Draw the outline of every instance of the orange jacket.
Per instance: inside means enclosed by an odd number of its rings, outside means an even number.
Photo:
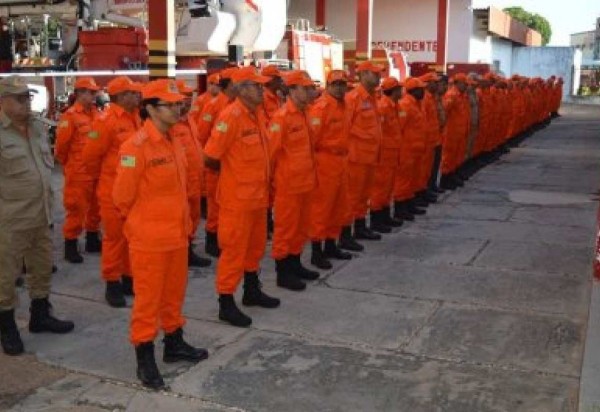
[[[173,126],[172,133],[182,144],[185,149],[188,171],[188,180],[187,185],[189,198],[195,198],[201,196],[202,190],[202,184],[203,166],[204,162],[202,149],[198,135],[197,126],[188,114],[186,118]]]
[[[466,93],[460,93],[455,87],[451,87],[444,97],[447,116],[447,139],[454,144],[460,144],[466,141],[468,135],[470,123],[470,107],[468,97]]]
[[[266,115],[269,120],[272,118],[276,111],[282,107],[282,103],[278,95],[277,95],[267,88],[264,88],[263,97],[263,105]]]
[[[113,190],[113,200],[116,207],[125,218],[124,233],[132,250],[151,252],[164,252],[187,247],[191,228],[187,194],[187,168],[184,148],[177,138],[173,137],[171,130],[166,136],[158,130],[151,120],[146,120],[141,128],[122,144],[119,154],[120,158]]]
[[[424,117],[426,133],[427,136],[425,140],[428,147],[434,147],[441,144],[440,122],[438,116],[438,107],[436,98],[434,95],[427,91],[421,105]]]
[[[240,210],[250,210],[268,207],[270,186],[270,169],[268,137],[262,110],[257,110],[256,115],[250,112],[246,106],[238,99],[224,110],[218,120],[204,149],[205,155],[211,158],[220,160],[220,171],[217,192],[218,207]]]
[[[382,137],[380,118],[377,108],[377,101],[375,95],[370,95],[362,85],[358,85],[355,89],[346,94],[346,103],[350,118],[349,143],[349,160],[357,163],[374,165],[378,163],[380,159],[380,149]]]
[[[83,152],[83,161],[90,176],[94,178],[99,178],[98,193],[101,200],[112,202],[112,190],[119,158],[118,154],[121,144],[134,132],[142,126],[138,113],[128,113],[120,106],[116,104],[112,104],[93,122],[92,129],[97,133],[90,133]]]
[[[232,102],[228,96],[221,91],[218,95],[207,103],[198,118],[197,127],[198,125],[198,136],[203,148],[205,146],[214,125],[221,112]]]
[[[290,98],[283,107],[274,115],[269,128],[269,137],[274,169],[274,183],[276,190],[276,195],[281,193],[294,194],[306,193],[314,189],[316,185],[316,172],[314,159],[313,146],[308,126],[306,113],[299,110]]]
[[[76,102],[62,115],[56,132],[55,153],[55,157],[64,167],[64,172],[70,179],[80,181],[87,181],[94,180],[94,177],[90,175],[83,161],[83,154],[84,148],[89,138],[95,137],[97,133],[92,127],[93,123],[100,114],[95,107],[88,112],[86,112],[81,104]]]
[[[199,122],[201,113],[208,102],[215,98],[208,92],[204,92],[195,99],[191,106],[189,114],[193,120],[197,123]]]
[[[378,99],[378,111],[381,117],[381,123],[382,135],[380,164],[384,166],[397,166],[399,161],[399,151],[402,146],[403,137],[400,127],[400,118],[398,112],[398,105],[389,96],[383,95]]]
[[[403,141],[400,154],[400,163],[412,164],[424,154],[426,147],[425,141],[426,131],[425,119],[420,102],[416,100],[411,94],[405,94],[398,104],[398,111],[400,130]]]
[[[346,107],[345,103],[339,101],[326,92],[309,108],[309,122],[314,144],[314,149],[316,153],[325,152],[335,155],[346,156],[348,152],[348,130],[349,128]]]

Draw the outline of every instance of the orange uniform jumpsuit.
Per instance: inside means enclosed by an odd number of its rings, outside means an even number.
[[[282,105],[282,103],[278,95],[274,93],[268,88],[264,88],[263,97],[263,106],[269,121],[272,118],[276,111],[280,109]]]
[[[473,155],[477,156],[485,151],[490,132],[491,132],[491,119],[492,121],[491,113],[494,108],[491,104],[491,96],[490,87],[485,87],[487,88],[477,89],[480,96],[479,101],[479,126],[473,149]]]
[[[402,136],[402,143],[400,153],[400,166],[397,173],[394,191],[394,201],[405,201],[411,199],[417,190],[419,178],[419,162],[423,157],[425,149],[425,141],[426,129],[424,115],[419,101],[409,94],[405,94],[400,101],[398,105],[399,124],[400,132]]]
[[[470,111],[468,97],[466,93],[460,93],[456,87],[452,87],[444,97],[444,102],[446,107],[447,119],[447,134],[442,156],[442,172],[444,175],[454,172],[460,164],[464,156],[470,121]]]
[[[99,177],[97,191],[104,234],[102,240],[101,271],[104,281],[118,281],[123,274],[130,274],[130,270],[127,241],[123,233],[123,217],[114,204],[112,195],[119,159],[119,151],[122,143],[134,132],[142,126],[138,113],[129,113],[117,104],[111,104],[93,124],[93,130],[97,133],[91,133],[83,151],[83,160],[89,174],[95,178]]]
[[[199,138],[203,147],[205,145],[220,114],[232,101],[225,93],[221,92],[213,99],[208,102],[202,111],[199,118],[198,127]],[[216,194],[219,176],[219,173],[210,169],[205,169],[205,178],[207,202],[207,210],[206,231],[213,233],[217,233],[218,229],[219,211],[219,207],[216,201]]]
[[[375,167],[380,160],[380,154],[382,135],[380,118],[377,108],[377,100],[375,95],[370,95],[361,83],[346,95],[346,103],[350,118],[348,167],[349,185],[349,201],[352,215],[354,219],[364,219],[369,208],[368,204],[373,182]]]
[[[313,192],[311,205],[310,230],[310,241],[320,241],[338,238],[343,227],[351,224],[353,220],[348,203],[348,186],[347,165],[348,143],[348,119],[345,104],[325,92],[309,109],[309,123],[314,145],[317,177],[318,185]]]
[[[90,136],[96,133],[92,128],[92,124],[99,115],[99,113],[94,106],[88,113],[80,103],[76,102],[62,115],[57,130],[55,146],[55,158],[63,165],[65,178],[63,193],[63,201],[66,214],[63,229],[64,239],[77,239],[84,227],[87,232],[95,232],[99,231],[100,218],[98,201],[96,195],[96,189],[97,179],[88,173],[82,158],[84,148]]]
[[[434,95],[427,90],[421,105],[424,118],[425,134],[424,142],[425,144],[425,151],[421,162],[419,166],[418,191],[427,189],[431,175],[434,161],[435,148],[441,144],[440,123],[438,117],[437,101]]]
[[[189,115],[197,124],[200,120],[200,116],[205,107],[207,103],[214,99],[214,96],[207,91],[203,93],[196,98],[192,104]]]
[[[190,214],[192,225],[192,230],[190,236],[190,243],[194,238],[200,222],[201,214],[201,201],[204,167],[203,152],[200,141],[197,126],[188,113],[185,119],[173,126],[172,133],[181,142],[185,149],[188,168],[188,184],[187,182]]]
[[[402,146],[402,136],[400,128],[400,120],[398,112],[398,105],[389,96],[383,95],[378,99],[378,111],[381,117],[381,123],[382,135],[380,161],[375,167],[375,171],[370,200],[370,205],[371,211],[376,212],[390,206],[392,198],[396,173],[399,166],[400,156],[400,150]]]
[[[316,171],[313,148],[306,113],[299,110],[292,101],[288,100],[282,108],[276,112],[271,121],[269,129],[269,138],[274,168],[274,205],[275,223],[273,236],[272,257],[276,260],[280,260],[292,255],[298,255],[302,252],[305,242],[309,239],[311,194],[316,185]]]
[[[169,133],[165,135],[159,131],[151,120],[146,120],[142,128],[121,145],[120,158],[113,193],[114,204],[125,218],[124,232],[129,244],[132,273],[135,280],[134,285],[135,297],[131,318],[130,340],[135,345],[150,341],[156,337],[159,325],[168,335],[186,324],[182,311],[187,281],[188,238],[191,231],[186,185],[187,173],[185,150],[180,142]]]
[[[265,252],[267,235],[266,215],[269,199],[271,165],[270,167],[268,140],[264,113],[261,109],[252,114],[240,100],[236,100],[224,110],[212,132],[204,151],[206,156],[220,161],[220,176],[217,189],[217,200],[220,207],[218,231],[219,246],[222,251],[217,265],[216,287],[218,294],[234,294],[244,273],[258,271],[261,260]]]

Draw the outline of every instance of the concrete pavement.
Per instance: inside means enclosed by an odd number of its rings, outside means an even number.
[[[218,322],[213,269],[191,271],[185,311],[188,318],[186,340],[210,349],[210,358],[197,365],[158,363],[171,390],[153,393],[138,386],[133,351],[127,339],[129,309],[111,309],[103,301],[103,285],[98,278],[99,256],[86,254],[84,265],[70,265],[63,262],[60,229],[56,229],[58,271],[54,279],[52,300],[58,314],[76,321],[76,331],[68,336],[31,335],[25,330],[28,299],[23,292],[18,316],[28,356],[16,359],[0,355],[0,382],[0,406],[16,411],[111,410],[146,411],[444,411],[468,412],[533,411],[600,411],[600,292],[595,291],[590,313],[591,276],[600,170],[600,108],[566,105],[562,117],[496,163],[479,172],[463,188],[443,196],[439,204],[430,207],[426,216],[385,237],[385,242],[367,243],[367,252],[349,262],[340,263],[301,294],[275,288],[273,262],[264,260],[263,281],[266,291],[283,299],[281,309],[245,309],[255,320],[250,329],[238,329]]]

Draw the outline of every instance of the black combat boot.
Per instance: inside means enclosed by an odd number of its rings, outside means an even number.
[[[430,190],[425,190],[422,195],[425,200],[429,203],[437,203],[438,199],[437,195],[432,191]]]
[[[229,294],[220,294],[219,297],[219,319],[229,323],[233,326],[242,327],[247,327],[251,325],[252,319],[239,310],[235,302],[233,295]]]
[[[100,253],[102,249],[102,246],[101,241],[99,236],[99,232],[86,232],[86,236],[85,251],[89,253]]]
[[[412,200],[415,206],[425,208],[429,206],[430,202],[428,202],[426,198],[424,196],[425,191],[421,191],[416,193],[414,198]]]
[[[218,244],[218,240],[217,233],[213,232],[206,231],[205,252],[209,255],[216,258],[220,256],[220,250]]]
[[[356,219],[354,225],[354,238],[358,240],[381,240],[382,238],[380,234],[376,233],[369,229],[366,225],[366,219],[362,218],[363,219]]]
[[[189,243],[188,252],[188,266],[191,267],[207,267],[211,265],[211,260],[207,258],[202,257],[195,253],[192,242]]]
[[[415,219],[414,215],[409,212],[408,201],[394,201],[394,218],[398,220],[407,221],[414,221]]]
[[[154,350],[154,342],[146,342],[137,345],[135,348],[137,364],[137,376],[145,387],[157,390],[165,387],[165,384],[156,364]]]
[[[331,263],[327,258],[324,253],[322,247],[322,241],[314,241],[311,243],[312,249],[311,260],[311,264],[322,270],[327,270],[332,269],[333,265]]]
[[[456,183],[452,178],[451,175],[443,175],[440,182],[441,187],[445,190],[453,190],[457,189],[458,185]]]
[[[345,226],[342,230],[340,237],[339,247],[342,249],[360,252],[364,250],[364,246],[357,242],[352,235],[352,230],[351,226]]]
[[[65,251],[64,258],[69,262],[78,264],[83,262],[83,258],[80,254],[78,248],[78,239],[65,239],[64,243]]]
[[[175,331],[168,334],[165,333],[163,340],[164,345],[163,358],[163,362],[167,363],[171,363],[179,361],[187,361],[197,363],[208,358],[208,351],[203,348],[196,348],[188,344],[183,338],[183,332],[182,328],[179,328]]]
[[[121,280],[122,287],[122,291],[125,296],[134,296],[133,278],[129,275],[122,275]]]
[[[126,307],[126,302],[123,291],[123,287],[120,281],[106,281],[105,299],[111,307],[120,308]]]
[[[289,256],[285,258],[280,260],[276,260],[277,286],[288,289],[294,291],[301,291],[306,289],[306,284],[297,276],[295,272],[294,267],[293,257]]]
[[[24,351],[24,346],[19,333],[15,320],[14,313],[14,309],[12,310],[0,311],[0,342],[5,354],[12,356],[22,354]]]
[[[244,272],[244,282],[243,287],[244,291],[242,300],[242,304],[246,306],[258,306],[264,308],[275,308],[280,306],[280,300],[265,294],[262,290],[262,285],[258,277],[257,272]]]
[[[352,254],[345,252],[338,247],[335,239],[326,239],[324,249],[324,254],[327,258],[341,260],[348,260],[352,259]]]
[[[451,173],[450,178],[454,184],[458,187],[463,187],[464,185],[464,180],[457,174],[452,174]]]
[[[382,211],[370,211],[370,229],[374,232],[383,233],[387,234],[392,232],[392,228],[384,223],[384,220],[383,216]]]
[[[50,332],[53,333],[62,334],[70,332],[74,329],[74,323],[71,321],[66,321],[60,320],[52,316],[50,312],[52,306],[47,298],[40,298],[31,300],[29,330],[32,333]]]
[[[417,204],[414,198],[410,200],[409,200],[407,204],[407,208],[408,212],[414,215],[422,215],[426,214],[426,210],[418,208]]]
[[[385,207],[381,212],[382,217],[382,221],[388,226],[393,227],[400,227],[404,224],[402,219],[398,219],[392,216],[391,215],[391,208],[389,207]]]
[[[302,265],[301,256],[302,255],[298,254],[296,255],[290,255],[291,262],[290,267],[294,274],[299,278],[305,280],[315,280],[320,277],[320,273],[316,271],[311,270]]]

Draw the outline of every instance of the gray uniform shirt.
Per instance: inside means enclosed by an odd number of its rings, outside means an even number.
[[[23,136],[13,125],[11,121],[4,113],[0,111],[0,230],[15,231],[31,229],[50,224],[52,220],[52,204],[53,194],[51,186],[51,173],[54,163],[47,136],[44,126],[32,117],[28,126],[28,136]]]

